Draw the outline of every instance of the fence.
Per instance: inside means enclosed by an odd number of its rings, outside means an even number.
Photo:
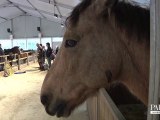
[[[90,120],[126,120],[116,106],[104,88],[100,90],[96,95],[92,97],[87,100],[87,107],[89,114],[89,116]]]
[[[17,54],[14,54],[14,59],[13,60],[9,60],[6,58],[10,55],[4,55],[0,56],[0,58],[4,58],[4,62],[0,62],[0,65],[3,65],[7,63],[8,62],[12,62],[13,63],[13,67],[17,66],[18,70],[20,70],[20,66],[26,62],[27,63],[28,66],[30,64],[28,63],[32,61],[35,62],[36,58],[35,54],[29,55],[30,52],[25,52],[23,53],[19,54],[21,55]],[[24,61],[25,61],[25,62],[21,62]]]

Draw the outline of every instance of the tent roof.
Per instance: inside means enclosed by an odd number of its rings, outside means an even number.
[[[63,22],[68,15],[69,15],[73,8],[74,7],[82,0],[0,0],[0,23],[2,23],[8,20],[10,20],[19,16],[24,15],[29,15],[33,16],[47,19],[55,22],[59,22],[59,23]],[[133,0],[141,3],[145,3],[143,4],[149,3],[149,0]],[[58,18],[54,17],[57,15],[58,15]],[[127,0],[130,1],[134,1],[132,0]]]
[[[0,23],[7,21],[22,15],[29,15],[42,18],[45,18],[52,21],[59,22],[60,22],[66,18],[72,10],[74,6],[75,6],[81,1],[79,0],[0,0]],[[54,17],[57,15],[58,15],[58,18]]]

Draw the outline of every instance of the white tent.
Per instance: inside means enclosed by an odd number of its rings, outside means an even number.
[[[11,30],[14,37],[15,38],[34,38],[38,36],[37,27],[40,27],[43,35],[43,37],[56,37],[63,36],[64,30],[61,26],[62,25],[63,25],[65,20],[70,14],[74,7],[82,1],[83,0],[0,0],[0,39],[9,39],[10,37],[10,32],[7,32],[9,28]],[[149,6],[149,0],[124,0],[125,1],[130,2],[137,5],[138,4],[144,6]],[[122,1],[124,1],[123,0],[119,0]]]
[[[82,0],[0,0],[0,23],[4,22],[11,19],[15,18],[22,15],[29,15],[42,18],[45,18],[52,21],[57,22],[63,22],[68,15],[69,15],[73,8],[74,7]],[[149,0],[126,0],[129,1],[136,1],[136,2],[144,4],[144,5],[149,4]],[[56,18],[57,16],[58,18],[58,19]]]
[[[0,0],[0,23],[2,23],[8,20],[10,20],[23,15],[30,15],[36,17],[44,18],[55,22],[63,22],[68,15],[69,15],[73,8],[75,6],[81,1],[79,0]]]

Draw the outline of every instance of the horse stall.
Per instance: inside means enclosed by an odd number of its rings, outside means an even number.
[[[140,101],[134,96],[133,96],[125,86],[119,83],[120,84],[118,84],[111,86],[109,90],[101,89],[99,91],[96,95],[91,98],[90,97],[87,101],[87,105],[89,114],[91,120],[136,120],[146,120],[147,116],[146,113],[147,109],[144,104]]]
[[[104,88],[100,90],[99,93],[98,93],[93,97],[88,99],[87,102],[87,106],[90,120],[126,120],[119,110],[118,109],[115,104],[110,97]]]
[[[159,100],[160,94],[159,89],[160,91],[160,33],[160,13],[159,15],[160,7],[160,1],[158,0],[150,0],[150,25],[150,71],[150,75],[149,89],[148,106],[146,109],[139,101],[137,107],[137,102],[134,106],[137,108],[140,104],[140,109],[138,110],[142,111],[136,115],[135,113],[134,115],[135,117],[139,115],[145,114],[143,115],[146,117],[137,118],[139,117],[135,118],[126,117],[127,112],[133,109],[131,108],[130,107],[126,113],[119,106],[114,103],[112,99],[115,99],[110,97],[112,94],[109,95],[107,91],[104,88],[100,90],[99,91],[96,95],[92,97],[87,100],[87,106],[90,120],[160,120],[159,115],[153,114],[151,114],[151,110],[160,111],[160,110],[157,106],[157,109],[151,108],[151,105],[159,106]],[[128,108],[128,103],[127,106]],[[124,113],[122,114],[123,111]],[[147,112],[148,110],[148,114]]]
[[[10,65],[14,71],[20,70],[21,68],[26,66],[27,65],[28,65],[33,62],[35,63],[36,62],[36,58],[37,58],[35,54],[30,52],[24,52],[20,54],[15,54],[11,55],[15,58],[11,60],[8,59],[9,56],[10,58],[10,55],[6,55],[0,56],[2,60],[3,59],[1,63],[0,61],[0,65],[2,66],[5,66],[5,64],[10,64]],[[0,73],[1,75],[2,77],[3,75],[3,71],[2,69]]]

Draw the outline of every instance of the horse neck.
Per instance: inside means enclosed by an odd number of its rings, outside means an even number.
[[[120,77],[119,78],[120,82],[121,82],[129,89],[132,94],[133,94],[145,104],[147,105],[148,101],[148,90],[149,86],[148,79],[150,78],[146,78],[141,74],[140,73],[138,69],[137,71],[136,64],[135,66],[133,62],[130,57],[131,56],[127,56],[127,57],[123,59],[123,69]]]
[[[15,48],[17,47],[13,48],[12,49],[13,54],[20,54],[20,52],[19,48]]]
[[[148,85],[149,79],[149,57],[150,59],[149,50],[150,52],[149,46],[145,43],[145,39],[140,42],[138,42],[138,38],[135,34],[131,37],[127,36],[125,32],[125,30],[117,28],[117,25],[116,27],[114,23],[113,25],[115,30],[115,34],[118,36],[119,42],[120,40],[125,49],[124,48],[123,58],[123,68],[121,77],[119,78],[122,83],[136,96],[145,104],[147,105],[148,99],[148,91],[149,83]]]
[[[127,43],[127,39],[126,41],[124,40],[125,41],[124,44],[126,45],[127,53],[129,56],[129,58],[128,58],[130,62],[132,70],[132,73],[130,77],[126,83],[126,84],[133,92],[136,96],[138,96],[145,104],[148,102],[146,102],[148,98],[149,79],[149,48],[147,48],[145,44],[139,44],[134,41],[136,40],[131,40],[130,44]],[[128,69],[128,66],[125,67]]]

